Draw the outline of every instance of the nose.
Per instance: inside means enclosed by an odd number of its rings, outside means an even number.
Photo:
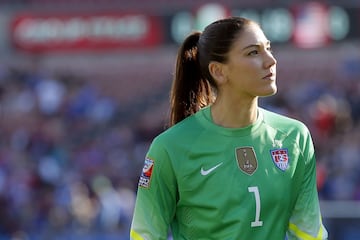
[[[264,55],[266,56],[264,62],[264,66],[265,68],[269,68],[277,64],[277,60],[276,59],[270,51],[269,51]]]

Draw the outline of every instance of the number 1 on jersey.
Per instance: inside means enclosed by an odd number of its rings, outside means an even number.
[[[255,215],[255,219],[252,223],[251,221],[251,227],[259,227],[263,225],[263,223],[264,222],[260,221],[260,214],[261,206],[259,190],[257,186],[255,187],[248,187],[248,191],[254,193],[256,208]]]

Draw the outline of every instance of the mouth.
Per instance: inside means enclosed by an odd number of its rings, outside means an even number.
[[[275,80],[275,74],[274,73],[270,73],[264,77],[262,78],[265,80]]]

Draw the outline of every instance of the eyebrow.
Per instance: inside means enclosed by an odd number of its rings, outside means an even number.
[[[242,49],[243,50],[245,50],[252,47],[259,47],[263,44],[259,43],[257,44],[252,44],[247,46]],[[266,41],[264,45],[271,45],[271,43],[268,39],[268,41]]]

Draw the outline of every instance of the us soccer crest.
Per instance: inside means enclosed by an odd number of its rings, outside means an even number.
[[[258,163],[254,149],[251,147],[240,147],[235,149],[235,153],[239,168],[245,173],[249,175],[251,175],[257,170],[258,164]]]
[[[275,149],[270,151],[272,159],[276,166],[283,171],[284,171],[288,168],[289,162],[288,149]]]

